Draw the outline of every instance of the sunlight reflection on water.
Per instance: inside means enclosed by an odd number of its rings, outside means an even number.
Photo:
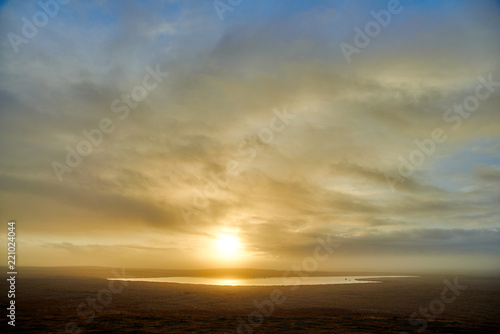
[[[123,279],[119,278],[110,278],[107,280],[117,280],[143,282],[175,283],[182,284],[211,285],[222,286],[279,286],[302,285],[319,285],[342,284],[382,283],[380,281],[368,280],[366,279],[407,277],[416,277],[414,276],[335,276],[313,277],[285,277],[276,277],[241,279],[214,278],[196,277],[167,277],[145,278],[127,278]]]

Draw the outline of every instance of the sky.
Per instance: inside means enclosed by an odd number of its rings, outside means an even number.
[[[356,271],[429,272],[433,271],[494,272],[500,267],[500,1],[346,1],[187,0],[85,1],[0,1],[0,221],[16,220],[17,264],[23,266],[97,266],[186,269],[231,267],[287,270],[307,266],[315,270]],[[0,236],[1,249],[7,249],[7,228]]]

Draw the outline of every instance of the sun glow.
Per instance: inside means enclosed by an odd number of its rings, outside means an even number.
[[[218,251],[223,254],[227,256],[232,256],[236,254],[242,248],[240,243],[237,237],[229,235],[221,235],[216,239],[216,243]]]

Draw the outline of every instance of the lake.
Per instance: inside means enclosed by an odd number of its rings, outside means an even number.
[[[273,277],[261,278],[239,279],[212,278],[198,277],[166,277],[144,278],[108,278],[108,280],[116,280],[140,282],[151,282],[166,283],[189,284],[225,286],[282,286],[305,285],[320,285],[343,284],[355,284],[378,283],[382,282],[370,279],[383,278],[414,277],[416,276],[335,276],[313,277],[291,277]]]

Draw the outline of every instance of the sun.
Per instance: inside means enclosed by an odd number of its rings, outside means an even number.
[[[233,255],[237,253],[242,247],[237,237],[230,235],[220,235],[216,240],[217,247],[219,251],[220,252],[226,255]]]

